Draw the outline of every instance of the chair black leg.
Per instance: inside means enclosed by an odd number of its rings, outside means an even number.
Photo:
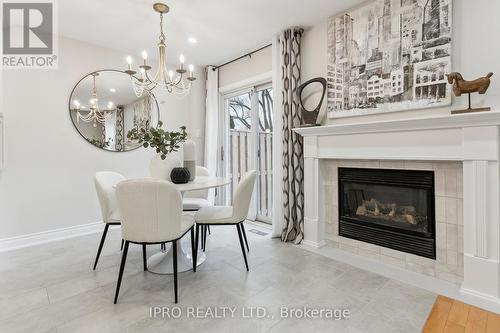
[[[210,225],[207,225],[208,234],[211,235],[211,232]]]
[[[244,226],[244,225],[243,221],[241,224],[240,222],[240,226],[243,236],[246,246],[248,253],[249,251],[249,247],[246,234]]]
[[[195,273],[196,269],[196,264],[197,264],[196,260],[195,251],[196,251],[195,246],[194,226],[190,228],[191,244],[192,254],[193,266],[193,270]]]
[[[178,298],[177,276],[177,240],[175,240],[172,242],[173,254],[173,263],[174,283],[174,290],[175,300],[175,304],[177,304]]]
[[[127,256],[129,245],[129,241],[125,241],[124,249],[123,251],[121,263],[118,278],[115,295],[114,302],[116,305],[118,297],[121,283],[121,282],[125,266]]]
[[[195,252],[193,257],[194,259],[193,261],[197,263],[198,246],[199,242],[200,225],[198,224],[196,224],[196,228],[195,245]],[[196,264],[194,264],[193,267],[193,271],[196,272]]]
[[[204,251],[205,251],[205,236],[204,238],[205,230],[205,225],[202,225],[200,230],[201,234],[201,241],[200,239],[201,245],[201,250]]]
[[[203,250],[203,226],[199,226],[199,238],[197,240],[199,243],[199,250]]]
[[[147,271],[147,267],[146,250],[146,244],[142,244],[143,263],[143,267],[144,271]]]
[[[121,240],[121,245],[120,249],[122,252],[124,244],[124,239]]]
[[[103,246],[107,233],[109,226],[110,225],[106,224],[103,232],[98,250],[93,268],[93,270],[95,270],[98,262],[98,260],[100,256]]]
[[[203,237],[203,250],[205,253],[206,249],[207,233],[208,227],[207,225],[204,226]]]
[[[242,233],[240,229],[240,224],[242,223],[237,223],[239,224],[236,224],[237,229],[239,238],[240,244],[244,259],[246,267],[246,270],[249,271],[248,264],[247,260],[246,253],[243,241]]]

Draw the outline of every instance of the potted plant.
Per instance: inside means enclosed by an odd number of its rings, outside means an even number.
[[[185,126],[181,126],[178,131],[169,132],[162,128],[163,124],[160,120],[157,127],[143,128],[134,128],[127,133],[127,138],[141,144],[145,148],[151,148],[155,149],[157,154],[155,158],[152,159],[150,166],[150,171],[153,178],[171,181],[171,174],[173,169],[181,166],[181,161],[170,153],[176,152],[181,148],[181,144],[186,141],[188,134]]]
[[[156,151],[164,161],[169,153],[178,151],[181,143],[183,143],[186,139],[188,134],[186,130],[186,126],[181,126],[179,132],[170,132],[163,129],[163,122],[159,121],[157,127],[142,128],[134,128],[127,133],[127,138],[135,141],[140,144],[145,148],[151,147],[156,149]]]

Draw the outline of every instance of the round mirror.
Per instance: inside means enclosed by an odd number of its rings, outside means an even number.
[[[144,92],[141,97],[137,97],[131,84],[129,75],[123,72],[114,70],[103,70],[90,73],[78,81],[71,94],[69,104],[69,110],[72,122],[82,137],[94,146],[110,151],[129,151],[137,148],[142,145],[127,139],[127,133],[134,128],[145,128],[157,126],[159,118],[159,111],[158,104],[153,94]]]

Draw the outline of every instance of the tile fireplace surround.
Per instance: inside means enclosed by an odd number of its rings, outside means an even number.
[[[322,192],[323,204],[321,217],[324,222],[324,235],[326,244],[346,251],[391,265],[435,277],[447,281],[458,284],[462,283],[463,277],[463,218],[459,212],[462,208],[462,192],[461,188],[462,176],[462,163],[453,162],[390,161],[368,160],[337,160],[325,159],[320,161],[320,173],[323,180]],[[431,259],[339,236],[338,185],[337,171],[339,167],[370,168],[409,170],[427,170],[434,171],[435,183],[436,235],[436,260]]]
[[[380,272],[393,266],[395,272],[408,271],[420,274],[400,274],[400,279],[412,284],[425,286],[446,285],[446,291],[457,291],[454,296],[500,313],[500,211],[500,167],[499,163],[500,143],[500,111],[480,113],[344,125],[334,125],[294,129],[304,137],[304,197],[305,201],[304,246],[318,250],[331,249],[336,255],[354,259],[361,258],[371,260],[367,267]],[[338,236],[337,181],[337,167],[349,167],[424,170],[435,171],[436,221],[436,260],[415,256]],[[433,291],[440,292],[436,286]]]

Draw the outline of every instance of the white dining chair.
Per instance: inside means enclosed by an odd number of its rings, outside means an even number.
[[[101,210],[102,220],[105,225],[93,268],[95,270],[103,247],[108,230],[110,225],[120,225],[121,221],[116,198],[115,189],[115,185],[127,178],[116,172],[106,171],[102,171],[95,174],[94,182],[100,206]],[[123,248],[123,239],[121,247]]]
[[[171,182],[149,179],[137,179],[120,182],[117,186],[116,191],[119,209],[121,213],[122,231],[122,237],[125,241],[115,295],[114,302],[116,304],[126,261],[129,245],[131,243],[142,245],[144,263],[146,245],[167,243],[172,241],[175,304],[178,300],[177,275],[177,243],[189,230],[191,234],[192,257],[195,257],[194,219],[192,215],[182,215],[182,199],[181,194]],[[196,266],[196,260],[193,260],[193,271]]]
[[[207,207],[212,205],[208,199],[209,195],[209,189],[202,190],[190,191],[184,193],[183,200],[183,211],[197,211],[203,207]],[[210,229],[209,226],[205,226],[201,231],[201,249],[205,250],[206,241],[207,237],[207,232],[210,233]],[[196,166],[196,173],[197,177],[209,177],[209,170],[202,166]]]
[[[203,190],[189,191],[184,194],[183,199],[183,211],[196,211],[203,207],[206,207],[211,205],[208,199],[209,189],[205,189]],[[196,173],[197,177],[209,177],[209,171],[207,168],[200,166],[196,166]]]
[[[196,231],[196,249],[198,245],[200,226],[219,225],[236,225],[240,243],[247,271],[248,271],[248,265],[243,238],[244,236],[246,241],[243,223],[247,217],[255,183],[256,176],[256,172],[252,170],[243,175],[236,189],[233,201],[233,206],[217,206],[203,207],[195,213]],[[194,257],[196,262],[197,256],[197,250]],[[196,267],[193,268],[195,271]],[[248,242],[247,245],[248,250]]]

